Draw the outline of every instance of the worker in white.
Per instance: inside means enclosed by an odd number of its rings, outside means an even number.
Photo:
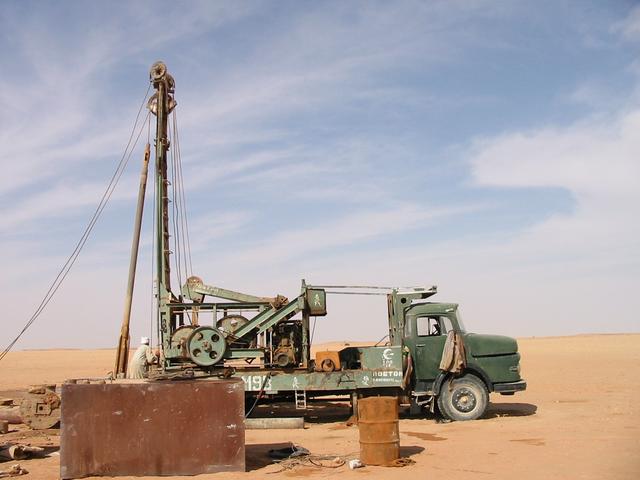
[[[147,377],[148,366],[158,361],[157,358],[152,351],[149,345],[149,337],[142,337],[140,346],[134,353],[129,366],[128,374],[128,378],[135,379],[139,379]]]

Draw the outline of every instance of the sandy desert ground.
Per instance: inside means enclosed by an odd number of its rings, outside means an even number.
[[[247,473],[228,473],[190,477],[201,479],[232,479],[306,477],[377,478],[538,479],[640,479],[640,335],[584,335],[575,337],[529,338],[519,339],[524,376],[528,382],[528,391],[512,396],[491,395],[491,407],[484,419],[472,422],[439,423],[433,418],[415,419],[402,417],[400,424],[402,454],[414,460],[416,464],[401,468],[367,467],[351,471],[346,465],[336,469],[320,468],[299,468],[279,473],[280,467],[271,463],[266,453],[268,449],[294,442],[318,454],[358,454],[358,428],[346,426],[347,410],[337,405],[326,418],[316,418],[318,411],[309,411],[307,428],[300,430],[247,431]],[[0,396],[4,397],[31,384],[60,382],[66,378],[102,376],[111,369],[114,354],[112,350],[27,351],[11,353],[0,365]],[[21,478],[46,480],[58,478],[59,458],[53,457],[19,462],[31,473]],[[0,441],[19,438],[24,442],[59,444],[56,431],[48,431],[37,435],[14,426],[13,432],[0,437]]]

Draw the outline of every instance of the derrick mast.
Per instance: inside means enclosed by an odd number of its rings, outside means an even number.
[[[155,173],[156,195],[155,215],[156,231],[156,250],[158,314],[159,328],[161,332],[166,332],[175,328],[175,320],[172,316],[169,306],[173,298],[170,282],[169,218],[168,209],[169,200],[168,189],[169,182],[167,176],[167,152],[169,148],[168,129],[168,116],[175,107],[176,103],[173,97],[175,85],[174,79],[167,71],[166,64],[157,61],[152,67],[150,73],[150,79],[156,92],[150,99],[148,105],[150,110],[156,117],[155,156]],[[163,345],[166,341],[166,336],[163,336]]]

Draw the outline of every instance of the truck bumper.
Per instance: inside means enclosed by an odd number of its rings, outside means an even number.
[[[493,388],[494,392],[501,393],[512,393],[525,390],[527,385],[525,381],[523,380],[517,382],[503,383],[493,384]]]

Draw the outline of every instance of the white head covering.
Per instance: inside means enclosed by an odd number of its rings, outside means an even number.
[[[147,337],[141,337],[141,339],[140,343],[142,344],[149,345],[150,341],[151,340]]]

